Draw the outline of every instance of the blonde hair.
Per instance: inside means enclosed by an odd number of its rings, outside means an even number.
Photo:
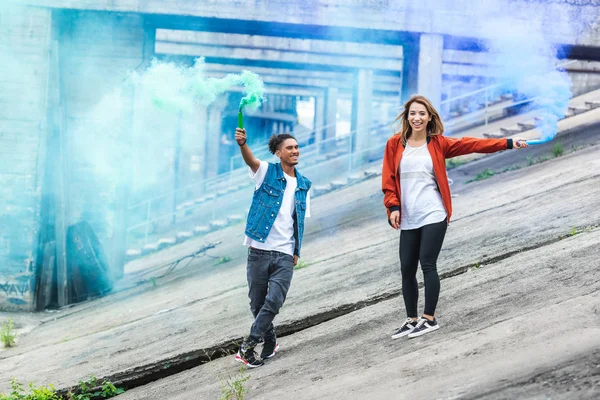
[[[428,121],[426,128],[427,132],[427,136],[441,135],[444,131],[443,124],[438,112],[429,100],[425,97],[421,95],[413,95],[404,105],[404,109],[395,119],[392,124],[399,123],[393,128],[396,135],[401,135],[403,144],[406,144],[407,140],[412,135],[412,129],[408,121],[408,114],[410,107],[413,103],[418,103],[424,106],[431,117],[431,121]]]

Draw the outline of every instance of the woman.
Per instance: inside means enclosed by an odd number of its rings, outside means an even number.
[[[384,157],[382,176],[382,189],[384,193],[384,202],[388,215],[388,221],[393,228],[401,230],[399,248],[402,278],[402,292],[408,317],[397,331],[393,333],[392,338],[407,336],[412,338],[437,330],[439,326],[435,318],[435,311],[439,296],[440,284],[436,263],[452,213],[451,196],[444,159],[471,153],[491,153],[507,149],[528,147],[523,139],[504,139],[450,138],[442,136],[444,129],[439,114],[427,98],[417,95],[407,101],[402,112],[394,122],[400,121],[401,129],[387,141]],[[425,291],[425,308],[421,318],[417,319],[418,285],[416,276],[419,260],[423,271]]]

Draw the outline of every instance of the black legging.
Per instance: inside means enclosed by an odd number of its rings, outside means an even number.
[[[440,283],[436,264],[444,239],[448,222],[444,220],[438,223],[430,224],[417,229],[401,231],[399,248],[402,278],[402,291],[408,318],[417,318],[418,286],[416,276],[419,260],[424,275],[425,297],[425,303],[424,314],[433,316],[437,305],[440,289]]]

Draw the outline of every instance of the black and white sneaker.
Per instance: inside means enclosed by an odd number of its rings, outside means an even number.
[[[433,322],[425,318],[420,318],[416,326],[413,331],[408,334],[408,338],[414,338],[439,329],[439,325],[434,317]]]
[[[264,365],[262,360],[257,359],[256,354],[253,347],[246,348],[243,343],[236,355],[235,360],[244,364],[249,368],[256,368]]]
[[[416,325],[417,325],[417,321],[410,318],[407,318],[403,323],[399,329],[390,337],[393,339],[395,339],[406,336],[414,330]]]
[[[260,355],[261,359],[269,359],[275,356],[278,350],[279,350],[279,346],[275,339],[274,341],[265,341],[263,348]]]

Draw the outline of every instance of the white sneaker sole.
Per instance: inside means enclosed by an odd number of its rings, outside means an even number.
[[[279,349],[279,345],[277,343],[276,346],[272,354],[266,357],[261,357],[264,359],[270,359],[274,357]]]
[[[411,329],[410,331],[406,331],[402,333],[398,334],[391,335],[392,340],[393,339],[396,339],[407,336],[408,335],[413,331]]]
[[[423,330],[419,332],[413,333],[411,332],[408,336],[409,338],[413,338],[418,337],[431,332],[435,331],[435,330],[439,329],[439,325],[435,325],[435,326],[429,328],[425,330]]]
[[[250,364],[240,356],[238,355],[236,355],[235,360],[244,364],[245,365],[249,368],[257,368],[263,365],[264,364],[256,365],[252,365]]]

